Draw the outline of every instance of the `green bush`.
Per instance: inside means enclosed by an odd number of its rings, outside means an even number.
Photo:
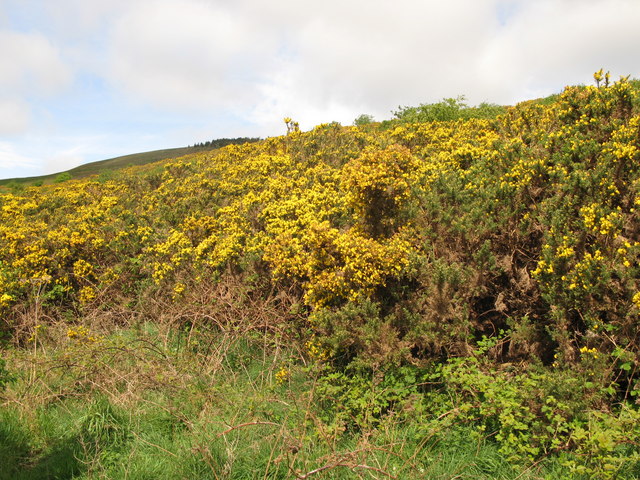
[[[358,126],[360,127],[368,125],[374,122],[374,117],[371,115],[365,114],[361,114],[353,122],[354,126]]]
[[[507,108],[497,105],[484,102],[475,107],[469,107],[465,102],[465,96],[460,96],[456,98],[446,98],[439,102],[427,104],[422,104],[417,107],[400,107],[397,111],[393,112],[394,117],[401,122],[413,123],[417,123],[441,121],[452,121],[462,119],[466,120],[474,118],[477,119],[492,119],[505,112]]]
[[[57,175],[54,180],[55,183],[62,183],[72,179],[71,173],[65,172]]]
[[[6,361],[2,358],[0,358],[0,391],[2,391],[8,383],[12,381],[14,377],[6,368]]]

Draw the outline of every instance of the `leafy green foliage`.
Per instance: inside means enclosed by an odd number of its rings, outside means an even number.
[[[353,124],[360,127],[365,126],[371,124],[375,121],[373,116],[368,114],[361,114],[354,120]]]
[[[62,183],[72,179],[71,173],[65,172],[57,175],[54,180],[55,183]]]
[[[538,466],[530,472],[505,461],[491,439],[478,439],[472,427],[429,416],[421,401],[427,370],[408,366],[384,371],[354,370],[342,373],[328,371],[318,365],[305,365],[291,343],[264,333],[200,328],[198,334],[188,329],[172,330],[145,323],[134,329],[111,331],[95,343],[73,337],[68,351],[55,351],[54,331],[37,352],[11,352],[11,362],[18,367],[34,368],[39,382],[31,385],[27,374],[11,386],[0,409],[0,455],[3,460],[2,479],[87,478],[283,478],[318,474],[331,479],[353,479],[392,475],[398,478],[450,478],[454,471],[476,478],[536,478],[540,473],[563,471],[558,465]],[[278,381],[276,372],[284,364],[289,371],[286,382]],[[72,368],[64,368],[69,357],[75,360]]]
[[[421,449],[431,442],[448,442],[442,431],[463,432],[515,465],[536,465],[545,458],[562,472],[599,478],[632,475],[637,466],[637,404],[639,388],[640,234],[636,209],[640,206],[640,119],[635,85],[625,80],[611,83],[599,72],[598,87],[568,87],[557,98],[522,103],[497,115],[490,107],[467,107],[461,98],[400,111],[395,121],[358,128],[329,123],[303,133],[292,119],[286,119],[287,135],[105,174],[100,177],[0,194],[0,327],[12,347],[6,368],[33,386],[44,357],[64,378],[42,372],[64,395],[86,395],[92,399],[72,435],[56,438],[70,452],[80,446],[107,468],[137,440],[136,429],[111,399],[103,404],[93,392],[98,376],[101,392],[149,392],[175,384],[177,392],[207,403],[198,392],[216,386],[218,398],[234,398],[234,388],[281,395],[289,387],[312,399],[290,417],[283,403],[241,399],[247,410],[222,429],[199,425],[208,443],[200,445],[193,471],[249,472],[250,450],[260,451],[262,472],[308,472],[318,468],[285,453],[288,440],[321,442],[332,452],[391,433],[408,437],[399,443]],[[162,346],[152,341],[148,350],[134,354],[125,340],[94,332],[96,325],[150,327],[169,329]],[[235,456],[216,435],[233,425],[253,426],[264,439],[279,425],[278,454],[239,427],[229,432],[245,446]],[[220,385],[213,377],[171,362],[175,358],[205,370],[223,365],[234,379],[240,370],[249,383]],[[129,359],[119,367],[148,373],[140,388],[110,371],[114,355]],[[359,460],[351,455],[326,457],[327,470],[359,467]],[[249,338],[258,331],[264,357],[275,356],[271,363],[255,362]],[[384,460],[414,474],[426,466]],[[20,381],[6,385],[7,397],[21,388]],[[18,353],[35,358],[29,370]]]
[[[418,123],[440,121],[450,121],[462,119],[466,120],[474,118],[477,119],[490,119],[495,118],[499,115],[505,113],[506,108],[495,104],[482,103],[475,107],[469,107],[465,102],[465,96],[460,96],[456,98],[446,98],[439,102],[428,104],[422,104],[416,107],[399,107],[399,110],[393,112],[395,118],[403,122]]]
[[[6,369],[6,361],[2,358],[0,358],[0,391],[5,388],[6,384],[13,380],[14,378],[12,374]]]

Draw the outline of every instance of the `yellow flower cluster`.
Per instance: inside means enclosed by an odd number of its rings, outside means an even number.
[[[67,331],[67,337],[72,340],[83,343],[95,343],[103,339],[102,336],[93,335],[87,327],[80,325],[80,326],[69,328]]]
[[[282,384],[286,382],[290,379],[290,371],[286,366],[282,366],[275,374],[277,384]]]
[[[569,281],[568,288],[569,290],[573,290],[579,287],[584,290],[588,290],[592,286],[592,282],[595,276],[597,279],[597,273],[600,271],[604,258],[600,250],[596,250],[594,254],[588,253],[590,252],[585,253],[583,259],[575,264],[572,271],[567,277]]]
[[[324,348],[322,346],[318,340],[314,338],[310,339],[305,344],[309,357],[314,360],[320,362],[326,361],[329,357],[329,352]]]
[[[589,348],[585,346],[580,349],[580,353],[585,354],[589,354],[593,359],[597,359],[599,357],[597,348]]]
[[[83,286],[85,287],[81,287],[78,293],[78,299],[82,305],[87,304],[91,302],[96,296],[96,292],[95,291],[92,287],[88,286]]]
[[[330,226],[329,222],[325,221],[311,226],[302,238],[294,238],[290,235],[283,235],[270,245],[264,257],[274,265],[274,274],[282,276],[294,275],[303,279],[306,292],[305,297],[310,306],[321,307],[341,299],[354,300],[364,295],[369,295],[375,287],[385,285],[386,278],[399,275],[408,263],[409,242],[400,233],[390,238],[379,241],[368,236],[355,227],[343,232]]]
[[[250,272],[293,284],[312,310],[338,308],[351,301],[371,299],[403,283],[421,291],[435,291],[443,285],[470,303],[457,310],[472,313],[471,295],[456,291],[455,269],[442,273],[443,281],[430,278],[437,264],[464,264],[475,277],[487,279],[495,273],[488,265],[509,270],[500,258],[513,258],[514,270],[529,267],[548,305],[570,308],[589,294],[594,305],[596,286],[617,277],[627,303],[637,287],[638,236],[634,208],[640,205],[640,118],[628,112],[632,93],[627,82],[605,87],[568,87],[553,105],[528,102],[509,109],[499,119],[417,123],[391,123],[389,127],[356,128],[327,123],[302,133],[289,118],[291,134],[124,170],[108,181],[85,179],[0,194],[0,313],[12,312],[11,306],[22,301],[92,307],[119,287],[127,295],[145,285],[177,301],[196,282],[215,281],[223,271]],[[489,247],[481,261],[478,253],[484,243]],[[437,319],[447,309],[438,305]]]
[[[606,235],[619,233],[618,225],[620,221],[620,209],[607,213],[603,213],[601,205],[593,203],[589,205],[583,206],[580,211],[585,227],[591,231],[594,234]]]
[[[632,301],[637,308],[640,309],[640,292],[637,292],[633,297]]]
[[[6,293],[2,293],[4,294],[0,295],[0,308],[6,306],[7,306],[12,302],[13,298],[12,296]]]

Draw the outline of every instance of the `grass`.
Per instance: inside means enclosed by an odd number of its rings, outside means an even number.
[[[17,376],[0,397],[0,457],[3,461],[0,479],[173,479],[177,478],[226,479],[298,478],[347,479],[397,478],[402,479],[525,479],[542,478],[558,467],[551,464],[528,470],[510,465],[501,456],[489,437],[479,439],[463,424],[436,435],[426,435],[422,425],[390,414],[374,427],[348,431],[328,417],[315,389],[322,370],[305,365],[305,360],[287,337],[256,331],[170,328],[147,323],[108,332],[90,328],[98,340],[70,338],[66,336],[67,325],[51,325],[29,349],[5,349],[8,370]],[[284,369],[288,375],[276,375]]]

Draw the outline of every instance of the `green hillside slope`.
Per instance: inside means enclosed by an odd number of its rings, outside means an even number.
[[[6,179],[0,179],[0,186],[12,184],[25,185],[52,183],[62,174],[64,179],[68,176],[72,178],[83,178],[113,170],[121,169],[126,167],[144,165],[164,160],[216,149],[228,145],[256,141],[260,139],[248,138],[218,139],[193,146],[159,150],[126,155],[109,159],[87,163],[66,171],[42,176]]]

